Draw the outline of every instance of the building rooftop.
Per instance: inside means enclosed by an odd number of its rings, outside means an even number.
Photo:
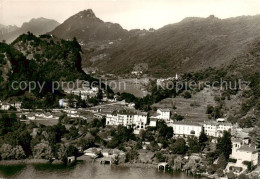
[[[163,112],[171,112],[170,109],[165,109],[159,108],[161,109],[157,109]]]
[[[258,152],[258,150],[253,147],[246,145],[242,146],[237,150],[242,151],[244,151],[253,153],[254,152]]]
[[[243,141],[242,140],[237,138],[233,138],[232,141],[233,142],[237,142],[242,143]]]
[[[146,115],[149,113],[145,112],[144,112],[136,110],[121,110],[117,111],[118,114],[127,115]]]
[[[36,115],[34,113],[30,113],[26,116],[29,117],[34,117]]]
[[[211,121],[204,121],[204,124],[209,125],[214,125],[218,126],[221,125],[228,126],[232,126],[232,124],[227,122],[223,122]]]
[[[161,115],[157,113],[156,113],[152,115],[151,118],[156,117]]]
[[[151,121],[157,121],[159,119],[151,117],[150,120]]]
[[[48,112],[44,115],[47,116],[51,116],[53,115],[49,112]]]
[[[5,101],[1,104],[4,105],[11,105],[7,102]]]
[[[189,125],[196,126],[200,126],[202,125],[196,122],[186,121],[174,121],[173,124],[176,125]]]

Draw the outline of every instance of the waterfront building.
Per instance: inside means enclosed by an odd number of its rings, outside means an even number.
[[[232,171],[237,174],[243,173],[246,169],[247,170],[248,165],[250,162],[252,166],[257,166],[258,162],[258,150],[253,146],[251,144],[247,145],[247,141],[245,140],[234,138],[236,139],[232,139],[232,152],[230,156],[232,162],[229,162],[226,168],[228,171]]]
[[[199,123],[185,121],[182,121],[178,122],[174,122],[168,126],[172,126],[173,128],[173,132],[175,136],[194,136],[199,137],[203,129],[202,125],[198,124]]]

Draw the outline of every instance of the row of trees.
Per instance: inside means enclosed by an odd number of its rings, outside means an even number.
[[[16,117],[15,113],[7,114],[3,113],[0,119],[0,155],[2,160],[16,159],[20,159],[27,158],[32,156],[38,159],[46,159],[50,160],[54,157],[61,160],[66,161],[67,157],[73,155],[77,155],[77,148],[72,145],[64,145],[61,140],[63,138],[67,135],[71,138],[76,138],[78,135],[77,129],[75,133],[75,128],[73,125],[68,131],[60,122],[56,125],[52,126],[45,126],[43,125],[37,126],[33,123],[27,124],[19,122]],[[36,132],[32,131],[36,130]]]

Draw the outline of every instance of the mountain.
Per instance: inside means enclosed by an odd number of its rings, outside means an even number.
[[[87,54],[83,60],[83,67],[87,68],[94,67],[105,73],[125,74],[129,74],[134,68],[140,64],[145,64],[149,67],[143,70],[150,75],[159,77],[176,75],[174,74],[202,70],[211,67],[220,67],[229,65],[237,56],[247,52],[249,45],[253,43],[260,38],[260,15],[255,16],[246,16],[224,19],[220,19],[214,16],[210,16],[207,18],[198,18],[194,17],[185,19],[178,23],[168,25],[154,31],[139,31],[139,34],[103,49],[86,50]]]
[[[115,40],[126,37],[127,35],[127,30],[125,30],[118,24],[111,23],[109,22],[105,22],[96,17],[94,13],[91,9],[89,9],[80,12],[74,15],[67,19],[67,20],[57,27],[51,32],[50,33],[60,38],[67,39],[71,39],[75,37],[79,40],[85,43],[88,42],[96,42],[110,40]]]
[[[28,105],[27,107],[46,107],[57,104],[57,99],[63,95],[63,91],[59,89],[53,93],[52,90],[52,86],[54,81],[60,82],[75,81],[78,79],[92,82],[94,79],[84,73],[81,68],[81,48],[76,40],[68,41],[56,38],[49,35],[41,35],[38,37],[30,33],[20,35],[17,39],[10,44],[0,43],[0,96],[1,100],[19,97],[24,103]],[[19,89],[15,91],[12,87],[12,82],[22,82],[20,81],[36,82],[44,85],[41,91],[38,85],[31,93],[28,93],[28,85],[25,90]]]
[[[1,28],[1,25],[0,28],[0,39],[1,41],[4,40],[8,43],[10,43],[14,40],[20,35],[29,31],[36,35],[44,34],[52,30],[60,24],[56,21],[51,19],[47,19],[42,17],[40,18],[34,18],[32,19],[28,22],[23,23],[23,25],[19,28],[16,26],[6,26],[5,28]]]
[[[34,18],[32,19],[28,22],[23,23],[23,24],[20,29],[23,33],[27,33],[29,31],[36,35],[44,34],[50,31],[51,31],[59,25],[60,25],[60,23],[54,20],[50,19],[47,19],[42,17],[40,18]]]
[[[5,35],[10,34],[18,30],[20,29],[16,26],[10,26],[12,25],[7,26],[0,24],[0,40],[3,40]]]

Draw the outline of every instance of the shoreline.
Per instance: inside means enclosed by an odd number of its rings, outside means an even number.
[[[121,163],[117,165],[116,166],[134,168],[155,168],[156,170],[157,166],[156,164],[152,164],[138,163]]]
[[[36,164],[45,164],[50,163],[50,161],[45,159],[26,159],[22,160],[2,160],[0,161],[0,165],[6,166],[17,165],[21,165]]]
[[[40,164],[50,164],[52,165],[61,164],[60,161],[56,160],[55,160],[52,162],[48,161],[50,160],[42,159],[25,159],[23,160],[1,160],[0,162],[0,166],[10,166],[23,165]],[[157,169],[157,164],[138,163],[131,163],[127,162],[129,163],[120,163],[116,165],[115,164],[109,165],[106,166],[119,167],[138,168],[143,169]],[[94,159],[92,159],[88,157],[82,159],[77,161],[91,162],[92,164],[93,160]],[[211,178],[210,176],[206,175],[201,175],[201,177],[207,178]],[[96,163],[99,163],[99,160],[94,160],[95,164]],[[186,172],[180,171],[178,171],[184,173]],[[101,163],[100,165],[102,165]],[[200,178],[199,176],[198,178]]]

